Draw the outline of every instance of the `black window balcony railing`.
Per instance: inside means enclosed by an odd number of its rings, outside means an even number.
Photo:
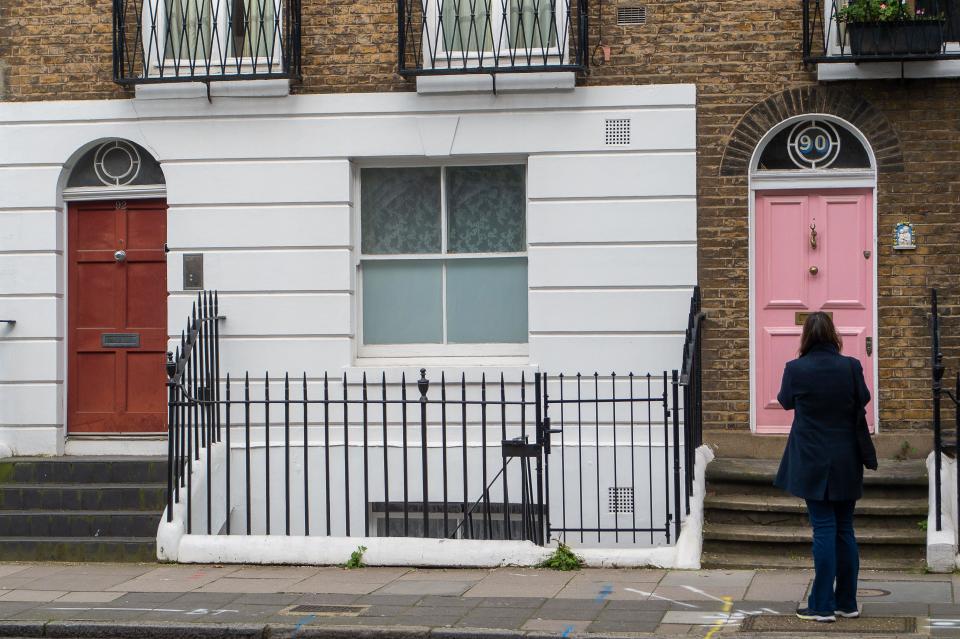
[[[114,81],[123,84],[188,81],[209,81],[289,78],[296,79],[301,75],[300,0],[113,0]]]
[[[585,68],[587,61],[587,0],[398,0],[399,36],[399,71],[403,75],[562,71],[579,71]]]
[[[821,63],[901,62],[915,60],[960,59],[960,0],[892,0],[888,3],[875,4],[861,0],[803,0],[803,61],[808,64]]]

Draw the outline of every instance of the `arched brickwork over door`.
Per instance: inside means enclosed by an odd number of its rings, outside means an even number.
[[[788,90],[771,96],[751,108],[740,120],[729,138],[725,147],[719,174],[724,177],[745,177],[748,172],[750,159],[757,145],[765,134],[780,123],[794,116],[809,114],[827,114],[843,119],[858,129],[867,139],[876,156],[877,168],[880,173],[903,171],[903,159],[899,137],[887,118],[866,100],[845,90],[819,86],[811,86]]]

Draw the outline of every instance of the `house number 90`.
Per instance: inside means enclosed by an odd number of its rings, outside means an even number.
[[[831,123],[823,121],[806,121],[798,124],[791,130],[787,144],[790,157],[794,164],[801,168],[825,168],[835,160],[839,152],[840,144],[839,136],[835,128]]]

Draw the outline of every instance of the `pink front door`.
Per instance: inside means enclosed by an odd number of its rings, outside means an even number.
[[[755,385],[754,413],[758,433],[788,433],[794,413],[783,410],[776,399],[785,363],[797,356],[804,313],[820,310],[830,312],[842,338],[844,354],[855,356],[861,361],[868,386],[873,396],[873,344],[875,337],[873,326],[873,211],[871,190],[852,190],[797,191],[756,193],[756,224]],[[867,410],[868,422],[873,430],[872,401]]]

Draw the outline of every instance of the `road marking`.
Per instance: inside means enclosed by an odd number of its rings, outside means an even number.
[[[159,612],[180,613],[197,616],[204,615],[216,616],[230,612],[239,612],[238,610],[228,609],[206,609],[200,608],[192,610],[155,608],[117,607],[46,607],[47,610],[66,611],[125,611],[148,612]]]
[[[727,614],[725,619],[717,619],[711,627],[709,631],[705,636],[704,639],[710,639],[725,625],[730,621],[730,613],[733,603],[733,598],[725,596],[720,600],[724,602],[724,607],[723,612]]]
[[[702,595],[719,602],[724,603],[730,598],[728,597],[720,598],[706,592],[698,588],[688,585],[682,585],[683,588],[692,592]]]
[[[683,606],[696,609],[698,606],[684,602],[682,602],[667,598],[653,593],[627,587],[623,590],[662,600],[663,600]]]
[[[296,634],[302,627],[304,625],[311,622],[317,618],[316,615],[312,615],[303,618],[298,622],[293,633]]]

